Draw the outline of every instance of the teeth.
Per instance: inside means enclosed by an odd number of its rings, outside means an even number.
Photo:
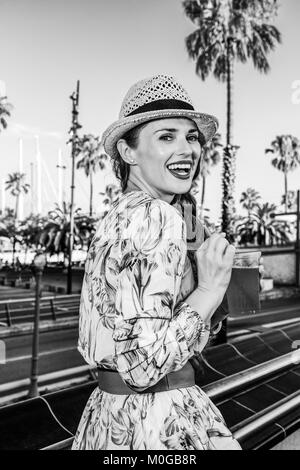
[[[190,164],[172,164],[167,167],[170,169],[174,169],[172,170],[181,169],[186,169],[190,170],[191,166]]]

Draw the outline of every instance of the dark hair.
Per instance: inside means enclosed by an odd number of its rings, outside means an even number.
[[[120,180],[122,193],[126,190],[130,171],[130,165],[123,160],[118,151],[118,157],[113,159],[112,164],[113,170],[118,180]],[[148,123],[148,122],[139,125],[130,130],[121,137],[127,142],[127,143],[131,148],[136,149],[138,145],[139,136],[141,131]]]

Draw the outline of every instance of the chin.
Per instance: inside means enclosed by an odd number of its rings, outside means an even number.
[[[186,181],[185,184],[177,185],[176,189],[174,193],[177,194],[184,194],[190,191],[192,185],[190,181]]]

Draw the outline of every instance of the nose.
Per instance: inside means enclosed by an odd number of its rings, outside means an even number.
[[[181,137],[179,137],[177,141],[177,149],[176,154],[180,155],[191,156],[192,156],[192,148],[190,144],[187,140],[185,136]]]

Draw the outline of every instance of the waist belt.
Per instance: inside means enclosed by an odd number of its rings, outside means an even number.
[[[188,361],[181,370],[169,373],[153,386],[141,391],[132,390],[129,386],[126,385],[117,371],[98,368],[98,380],[99,388],[107,393],[121,395],[153,393],[188,387],[195,385],[195,377],[194,370],[191,364]]]

